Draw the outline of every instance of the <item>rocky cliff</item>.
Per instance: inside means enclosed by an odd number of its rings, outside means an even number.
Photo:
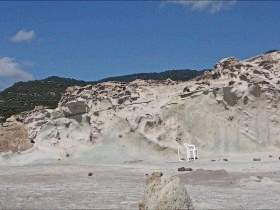
[[[170,78],[175,81],[187,81],[197,76],[202,74],[205,70],[198,71],[194,70],[187,69],[183,70],[170,70],[158,73],[144,73],[111,77],[105,78],[101,80],[97,81],[89,81],[87,82],[73,79],[54,76],[41,80],[37,80],[22,82],[17,82],[12,86],[4,90],[0,90],[0,122],[2,122],[6,119],[13,115],[18,114],[24,111],[29,111],[33,109],[37,106],[44,106],[52,109],[57,107],[58,103],[65,91],[67,87],[73,86],[77,86],[94,85],[100,83],[109,81],[126,82],[130,82],[136,80],[136,79],[149,80],[149,79],[161,81]]]
[[[28,131],[28,137],[34,146],[28,150],[29,154],[42,152],[47,157],[57,158],[78,157],[88,154],[97,158],[96,154],[103,154],[98,158],[106,158],[110,156],[121,159],[131,155],[154,156],[175,157],[177,146],[183,143],[192,143],[197,145],[201,154],[214,153],[220,154],[250,152],[280,149],[280,108],[280,52],[276,51],[240,61],[235,58],[227,58],[220,61],[215,65],[214,70],[206,72],[201,76],[186,82],[138,80],[128,83],[106,82],[95,85],[69,87],[59,103],[56,109],[37,108],[30,112],[26,112],[14,117],[25,126]],[[2,133],[0,140],[4,138]]]

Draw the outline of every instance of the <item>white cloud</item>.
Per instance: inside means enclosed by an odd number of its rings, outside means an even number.
[[[168,1],[168,3],[175,4],[183,6],[190,7],[194,10],[208,10],[212,13],[216,13],[223,9],[227,8],[234,5],[236,2],[236,0],[170,0],[172,1]]]
[[[35,32],[32,30],[28,31],[23,29],[23,30],[18,31],[15,35],[10,38],[10,41],[15,43],[24,42],[28,42],[32,41],[35,37]]]
[[[8,57],[3,57],[1,58],[0,59],[0,89],[2,89],[18,81],[25,81],[33,79],[33,75],[23,70],[21,66],[15,59]]]

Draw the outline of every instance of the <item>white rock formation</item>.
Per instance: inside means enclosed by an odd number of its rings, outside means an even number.
[[[183,82],[161,81],[163,82],[137,80],[128,84],[108,82],[92,86],[68,88],[60,102],[57,109],[53,110],[41,108],[25,113],[18,117],[27,127],[30,140],[35,142],[30,152],[40,152],[49,157],[59,158],[80,156],[90,149],[103,145],[111,145],[113,149],[108,154],[112,156],[115,150],[119,150],[125,155],[139,154],[146,156],[154,154],[168,157],[175,156],[178,144],[189,143],[198,145],[200,153],[221,153],[251,152],[267,150],[280,150],[280,102],[280,52],[278,51],[239,61],[234,58],[223,59],[215,65],[215,69],[191,81]]]

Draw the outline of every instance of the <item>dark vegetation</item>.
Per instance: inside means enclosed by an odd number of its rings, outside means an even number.
[[[267,54],[279,51],[278,49],[275,49],[267,51],[263,54]]]
[[[86,82],[72,79],[70,79],[56,77],[51,77],[41,80],[37,80],[25,82],[17,82],[12,86],[6,89],[0,93],[0,116],[7,118],[12,115],[25,111],[30,110],[39,105],[44,106],[51,108],[55,108],[62,95],[67,87],[76,85],[83,86],[89,83]]]
[[[84,86],[90,84],[96,84],[102,82],[109,81],[130,82],[137,79],[150,80],[164,80],[169,78],[175,81],[186,81],[191,79],[202,74],[204,71],[186,70],[172,70],[159,73],[145,73],[106,78],[100,81],[88,82],[73,79],[63,78],[53,76],[42,80],[37,80],[25,82],[17,82],[12,86],[0,92],[0,121],[3,121],[7,118],[14,114],[17,114],[24,111],[32,110],[36,106],[45,106],[49,108],[56,108],[60,99],[64,92],[67,87],[72,86]]]
[[[134,74],[122,76],[113,77],[109,77],[99,81],[99,82],[114,81],[125,82],[129,82],[133,81],[137,79],[150,80],[165,80],[169,78],[174,81],[187,81],[197,76],[202,74],[203,71],[189,70],[168,70],[170,71],[166,71],[159,73],[146,73]]]

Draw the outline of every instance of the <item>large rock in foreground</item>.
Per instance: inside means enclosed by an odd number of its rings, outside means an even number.
[[[194,209],[190,198],[183,184],[180,183],[180,179],[174,176],[170,177],[171,176],[163,176],[161,172],[156,172],[147,178],[143,203],[139,203],[139,210],[163,210],[170,209],[168,210],[183,209],[189,210]]]

